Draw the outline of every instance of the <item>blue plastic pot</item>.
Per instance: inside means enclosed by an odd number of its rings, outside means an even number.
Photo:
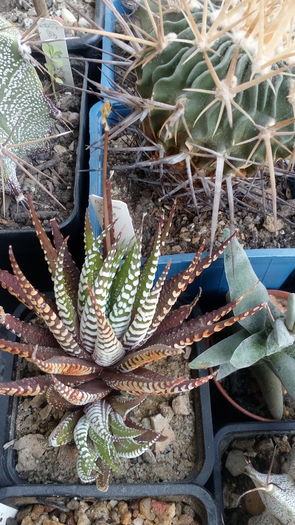
[[[248,250],[247,253],[257,275],[267,288],[280,289],[295,267],[295,248],[289,249],[262,249]],[[89,193],[100,196],[102,195],[102,177],[103,151],[97,145],[101,146],[101,139],[103,132],[101,121],[101,109],[104,102],[98,102],[90,109],[90,174]],[[228,289],[223,266],[222,256],[207,269],[197,281],[194,286],[201,286],[204,294],[216,295],[224,294]],[[185,269],[191,261],[194,254],[186,253],[161,257],[161,264],[166,264],[168,260],[172,260],[170,275]],[[115,102],[112,106],[112,111],[108,120],[111,125],[124,118],[130,110],[119,103]],[[103,64],[101,71],[101,85],[108,87],[113,87],[114,75],[114,68],[108,64]],[[104,30],[109,31],[115,31],[115,15],[106,7]],[[109,38],[102,37],[102,59],[109,60],[113,44]],[[100,232],[101,228],[92,209],[90,213],[93,228],[96,234]],[[115,0],[112,4],[121,12],[125,11],[119,0]],[[294,280],[294,291],[295,289],[295,278]]]

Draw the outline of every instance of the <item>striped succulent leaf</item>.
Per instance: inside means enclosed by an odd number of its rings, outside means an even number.
[[[209,257],[202,259],[203,244],[187,270],[169,279],[169,263],[155,282],[158,261],[167,229],[166,224],[160,224],[149,256],[141,272],[141,235],[128,246],[119,247],[116,241],[105,255],[101,255],[100,246],[105,233],[95,240],[87,217],[85,223],[85,259],[79,279],[77,268],[55,221],[52,222],[54,246],[45,232],[29,198],[29,204],[38,237],[50,270],[54,285],[55,301],[50,301],[29,282],[21,271],[11,250],[10,255],[13,274],[0,270],[0,283],[15,295],[45,323],[45,327],[19,320],[0,309],[0,321],[4,326],[23,338],[23,342],[0,339],[0,349],[23,357],[37,365],[43,375],[0,384],[0,394],[23,396],[44,393],[49,404],[68,412],[51,435],[48,442],[55,447],[73,440],[78,450],[77,471],[82,482],[96,482],[101,489],[106,490],[110,471],[120,469],[120,457],[132,458],[144,453],[161,435],[130,422],[129,415],[148,395],[175,394],[196,388],[211,379],[212,375],[194,379],[184,377],[169,378],[145,367],[169,356],[180,356],[185,346],[236,322],[259,310],[262,305],[245,312],[240,312],[228,319],[221,319],[238,305],[242,298],[236,299],[227,306],[191,320],[187,319],[198,297],[191,304],[172,309],[180,295],[200,272],[212,262],[230,241],[228,240]],[[114,395],[113,391],[120,391],[121,395]],[[171,214],[167,222],[171,223]]]

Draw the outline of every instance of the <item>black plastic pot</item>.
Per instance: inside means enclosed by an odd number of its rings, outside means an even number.
[[[206,484],[212,472],[214,457],[214,446],[209,387],[208,383],[193,391],[195,415],[196,449],[196,461],[191,473],[182,483],[194,483],[202,486]],[[17,460],[16,452],[11,445],[3,448],[3,445],[12,441],[15,437],[15,430],[18,405],[18,398],[14,398],[10,396],[0,396],[0,412],[2,420],[2,424],[0,427],[0,449],[2,452],[0,455],[0,486],[21,485],[27,483],[20,478],[15,468]],[[14,378],[17,371],[17,362],[21,362],[17,357],[5,352],[0,351],[0,382],[5,381],[9,381]],[[32,316],[23,305],[19,305],[13,314],[17,317],[28,320],[28,316]],[[193,371],[193,376],[195,377],[207,375],[202,370],[200,375],[197,371]],[[193,354],[197,349],[195,344]],[[4,336],[0,332],[0,337]]]
[[[64,235],[70,236],[69,245],[77,263],[81,262],[83,247],[83,232],[85,211],[88,203],[89,171],[89,154],[86,147],[89,142],[89,133],[88,129],[89,113],[90,106],[98,99],[85,91],[88,86],[88,79],[97,78],[98,72],[96,64],[86,64],[83,85],[84,90],[81,96],[79,135],[76,158],[75,179],[73,193],[74,206],[71,214],[61,225],[61,230]],[[10,266],[8,254],[8,247],[12,245],[16,258],[25,274],[38,288],[44,291],[50,289],[51,282],[40,246],[33,228],[15,230],[0,230],[0,269],[9,270]],[[6,311],[12,312],[19,302],[11,296],[7,291],[0,289],[0,303]]]
[[[64,498],[94,498],[98,500],[130,500],[147,497],[153,497],[173,501],[174,498],[179,501],[189,496],[192,497],[196,506],[196,511],[200,520],[200,525],[218,525],[216,508],[211,496],[206,490],[195,485],[187,484],[174,484],[163,483],[159,484],[149,484],[133,485],[122,484],[110,487],[107,493],[99,493],[94,486],[66,485],[42,485],[28,486],[8,487],[0,489],[0,502],[17,508],[26,504],[26,499],[30,504],[30,498],[36,498],[44,503],[47,498],[55,498],[59,501]]]
[[[214,485],[215,501],[217,506],[218,518],[221,523],[226,523],[223,516],[224,512],[223,497],[223,484],[222,477],[223,455],[228,448],[231,442],[237,439],[250,439],[258,435],[273,436],[278,435],[295,434],[295,422],[284,422],[264,423],[252,422],[254,423],[228,425],[221,429],[215,436],[215,451],[214,474]]]

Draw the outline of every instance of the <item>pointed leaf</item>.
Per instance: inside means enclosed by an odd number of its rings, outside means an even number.
[[[91,427],[102,439],[109,443],[113,442],[113,437],[110,431],[109,426],[109,417],[112,411],[111,405],[104,399],[93,403],[89,406],[85,408],[85,413]]]
[[[138,457],[144,453],[153,443],[153,441],[150,443],[139,443],[130,439],[125,439],[119,441],[115,443],[115,448],[117,453],[120,457],[127,458],[134,458]]]
[[[1,286],[5,289],[7,289],[9,293],[17,298],[21,302],[29,309],[32,311],[33,307],[31,302],[22,288],[17,277],[5,270],[0,270],[0,280]]]
[[[217,322],[212,321],[217,315],[221,316],[229,312],[223,307],[217,310],[183,323],[180,327],[174,329],[169,332],[165,332],[152,339],[153,344],[167,344],[173,347],[182,348],[193,343],[209,337],[215,333],[221,331],[226,327],[232,326],[236,322],[249,316],[265,307],[264,305],[260,305],[250,310],[221,321]]]
[[[28,396],[34,396],[41,393],[45,392],[47,388],[51,382],[51,378],[48,376],[35,376],[33,377],[25,378],[12,381],[4,383],[0,383],[0,394],[3,395]]]
[[[73,404],[67,401],[58,394],[59,393],[55,390],[53,385],[50,385],[47,390],[46,393],[46,399],[49,405],[50,405],[57,409],[62,410],[72,409],[74,406]]]
[[[59,251],[56,262],[56,267],[54,279],[54,291],[55,299],[58,311],[60,318],[69,331],[72,333],[74,338],[77,339],[78,329],[78,321],[76,309],[76,298],[74,303],[68,289],[67,282],[64,269],[64,265],[65,251],[67,244],[67,239],[65,239]]]
[[[58,358],[66,355],[60,349],[41,346],[39,345],[30,345],[26,343],[11,342],[5,339],[0,339],[0,349],[9,353],[25,358],[29,361],[36,362],[36,359],[49,359],[53,357]]]
[[[145,338],[154,317],[160,293],[164,284],[171,265],[170,261],[166,266],[161,276],[145,300],[143,300],[135,313],[133,320],[125,334],[122,340],[123,345],[125,349],[138,347]]]
[[[129,372],[137,368],[164,358],[171,356],[179,355],[183,353],[183,349],[174,349],[168,346],[164,345],[154,345],[137,351],[128,353],[116,366],[116,369],[121,372]]]
[[[31,215],[32,221],[34,227],[42,249],[46,260],[48,265],[49,271],[54,278],[55,273],[55,267],[57,255],[57,251],[52,244],[44,229],[33,205],[32,197],[28,193],[27,200],[29,207]]]
[[[95,241],[92,231],[87,233],[88,237],[86,242],[85,237],[86,233],[84,231],[84,240],[87,245],[87,251],[85,251],[85,256],[84,261],[81,272],[79,284],[78,297],[78,311],[80,318],[81,316],[87,300],[88,294],[88,286],[92,287],[99,273],[99,271],[103,263],[103,259],[100,252],[103,234]]]
[[[135,428],[131,428],[127,426],[124,422],[122,417],[118,414],[116,413],[112,413],[111,412],[109,421],[110,429],[113,435],[117,438],[127,439],[128,438],[133,438],[137,437],[141,435],[142,431]]]
[[[246,253],[236,238],[234,238],[231,245],[227,247],[224,253],[224,266],[230,294],[230,299],[234,300],[246,293],[252,288],[254,288],[252,292],[245,297],[234,309],[234,313],[238,314],[243,311],[251,309],[261,303],[267,303],[270,299],[267,291],[263,284],[259,280],[252,267]],[[266,311],[262,310],[254,316],[241,320],[240,325],[252,333],[262,330],[266,322]]]
[[[80,272],[73,259],[71,255],[67,246],[65,247],[64,262],[65,277],[66,279],[68,292],[74,304],[76,304],[77,299],[78,287],[79,282]],[[52,219],[50,222],[54,242],[57,253],[60,250],[64,241],[64,238],[59,229],[59,227],[55,219]]]
[[[115,461],[116,451],[113,443],[106,441],[102,438],[94,431],[91,426],[89,429],[89,436],[94,444],[95,449],[98,454],[105,464],[111,469],[116,472],[120,472],[120,465],[116,464],[119,463],[118,458],[116,463]]]
[[[263,329],[262,331],[252,334],[248,338],[244,339],[236,349],[230,361],[233,366],[238,369],[248,367],[252,365],[262,359],[266,356],[265,332]]]
[[[98,379],[93,380],[79,387],[75,388],[67,385],[56,377],[57,376],[51,375],[55,390],[67,401],[75,405],[80,406],[92,403],[104,397],[109,393],[110,389],[105,386],[104,382]]]
[[[246,330],[240,329],[239,331],[225,338],[213,345],[208,349],[203,352],[192,361],[189,363],[190,368],[195,369],[204,369],[221,365],[229,362],[234,352],[239,345],[249,334]]]
[[[70,443],[74,438],[73,434],[76,424],[82,415],[82,411],[74,411],[64,417],[51,433],[48,438],[49,444],[54,447],[58,447]]]
[[[124,253],[123,249],[118,249],[116,245],[108,254],[101,267],[92,288],[96,302],[103,314],[105,313],[110,285],[111,285]],[[93,352],[97,335],[97,318],[92,299],[88,296],[82,314],[80,326],[80,333],[83,344],[88,351]]]
[[[2,324],[8,329],[16,335],[32,345],[39,344],[43,346],[58,347],[58,344],[53,336],[50,331],[46,328],[39,326],[35,324],[23,321],[17,318],[10,314],[4,312],[3,308],[0,306],[0,324]]]
[[[114,411],[115,412],[119,414],[123,419],[124,420],[131,411],[135,408],[142,404],[146,397],[145,395],[128,398],[127,397],[127,396],[120,395],[122,396],[115,395],[117,396],[112,396],[109,400],[110,403]]]
[[[89,287],[89,296],[92,302],[97,319],[97,335],[94,350],[92,354],[93,360],[98,364],[105,367],[111,366],[119,360],[120,360],[125,353],[121,342],[117,339],[111,326],[99,306],[91,289]]]
[[[82,356],[83,352],[76,342],[73,337],[56,314],[43,295],[38,292],[25,277],[21,271],[16,261],[11,247],[9,253],[12,267],[14,272],[17,277],[21,287],[29,299],[35,311],[48,327],[64,351],[68,353],[71,353]]]
[[[129,325],[130,321],[137,288],[139,281],[141,262],[141,242],[135,241],[116,277],[110,293],[110,311],[109,320],[116,335],[119,338],[125,333]]]
[[[65,375],[76,376],[82,376],[82,380],[84,375],[96,373],[99,374],[101,367],[97,366],[93,362],[67,356],[55,356],[45,360],[37,359],[34,354],[30,360],[39,367],[38,368],[44,372],[51,374]]]
[[[133,373],[124,374],[109,372],[105,372],[105,376],[104,379],[107,384],[113,388],[133,395],[148,394],[170,394],[188,391],[201,385],[213,378],[213,375],[195,379],[187,379],[182,377],[175,379],[166,378],[160,381],[142,377]]]
[[[74,440],[79,453],[78,463],[77,467],[82,473],[82,478],[84,474],[85,478],[93,476],[93,470],[95,470],[96,460],[98,455],[93,448],[91,448],[88,442],[88,434],[90,426],[85,416],[84,416],[79,419],[74,429]]]
[[[275,353],[290,346],[294,343],[294,335],[290,334],[287,328],[283,319],[276,319],[274,323],[273,328],[269,335],[267,336],[266,343],[266,355],[270,355]]]
[[[133,309],[133,314],[135,314],[140,306],[143,304],[149,295],[152,288],[156,273],[157,270],[161,247],[161,233],[163,224],[161,223],[158,228],[157,234],[155,240],[151,253],[144,265],[140,278],[134,302]]]

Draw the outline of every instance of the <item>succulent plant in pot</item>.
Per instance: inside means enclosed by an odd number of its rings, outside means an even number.
[[[172,355],[181,355],[185,346],[210,335],[261,309],[263,304],[225,320],[220,320],[237,305],[241,298],[222,308],[186,321],[195,302],[172,310],[179,296],[195,278],[220,254],[231,239],[227,240],[213,255],[200,259],[205,245],[201,246],[189,267],[184,271],[167,279],[170,263],[154,285],[160,251],[168,229],[167,225],[160,224],[150,255],[141,270],[141,236],[126,247],[118,239],[112,242],[108,227],[98,239],[94,238],[87,217],[85,224],[85,260],[80,274],[67,248],[67,241],[59,232],[56,222],[52,221],[54,246],[46,234],[30,201],[32,219],[53,279],[55,300],[51,302],[27,280],[17,263],[11,248],[10,255],[13,274],[0,270],[0,282],[43,321],[45,327],[21,321],[2,311],[1,323],[25,342],[12,342],[5,339],[0,340],[0,349],[20,356],[37,365],[44,374],[0,384],[0,394],[30,396],[45,392],[48,403],[69,411],[50,436],[50,445],[57,446],[74,441],[78,451],[77,471],[82,483],[96,480],[100,489],[107,487],[110,470],[119,468],[119,457],[135,457],[143,453],[160,435],[132,423],[128,413],[148,395],[171,394],[190,390],[208,381],[212,376],[194,379],[183,377],[172,379],[145,368],[148,364]],[[100,246],[104,243],[104,256],[101,255]],[[122,395],[114,395],[117,390]]]
[[[59,117],[59,112],[44,94],[42,85],[35,68],[36,62],[32,57],[29,45],[23,40],[20,31],[2,17],[0,17],[0,69],[1,73],[0,90],[0,112],[1,178],[3,186],[7,192],[13,194],[18,201],[25,201],[23,193],[16,175],[16,166],[20,167],[30,175],[29,170],[30,166],[26,160],[26,155],[44,147],[44,138],[50,136],[54,126],[54,118]]]
[[[229,295],[232,301],[252,286],[256,286],[253,292],[246,296],[234,310],[236,315],[241,309],[252,308],[259,303],[265,303],[266,307],[250,318],[240,321],[232,334],[216,343],[191,362],[191,368],[197,368],[218,367],[216,379],[221,380],[243,368],[249,372],[249,379],[254,376],[262,392],[267,406],[273,418],[282,419],[284,409],[283,396],[284,388],[293,399],[295,399],[295,294],[289,294],[287,309],[284,311],[273,304],[271,297],[264,285],[259,281],[244,250],[236,238],[235,238],[230,249],[226,249],[224,254],[225,270],[229,288]]]
[[[147,151],[151,151],[150,168],[159,173],[159,165],[183,164],[184,168],[179,179],[179,190],[189,189],[188,198],[197,208],[205,197],[213,200],[211,246],[214,238],[221,196],[227,195],[230,213],[233,218],[234,189],[243,188],[251,194],[251,185],[247,181],[257,169],[267,166],[269,173],[273,214],[277,215],[275,169],[276,160],[292,158],[294,141],[294,91],[293,80],[294,40],[286,37],[286,33],[294,35],[293,18],[286,13],[295,11],[293,3],[289,0],[258,3],[253,0],[220,2],[180,2],[144,0],[134,2],[135,8],[131,14],[131,25],[109,0],[105,0],[107,7],[112,11],[121,30],[106,31],[98,30],[99,34],[109,37],[129,55],[126,60],[126,75],[134,70],[136,93],[128,90],[128,82],[121,91],[116,80],[99,86],[106,97],[122,103],[131,108],[131,115],[113,128],[112,136],[136,121],[141,121],[146,135],[149,141]],[[145,156],[141,165],[147,167],[148,161]],[[187,184],[183,184],[183,173],[187,174]],[[111,58],[106,52],[107,69]],[[108,69],[104,73],[107,80]]]

